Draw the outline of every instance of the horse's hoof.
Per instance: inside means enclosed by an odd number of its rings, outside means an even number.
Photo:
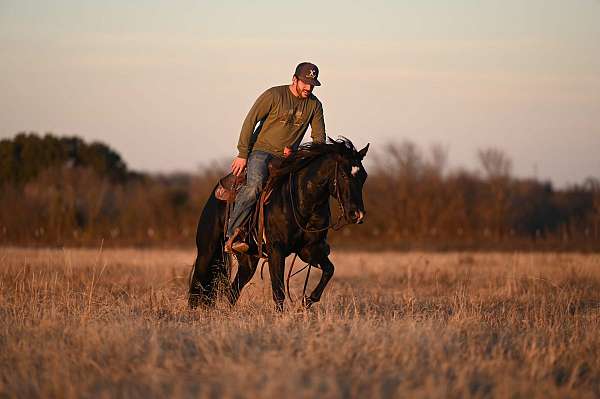
[[[302,302],[302,306],[307,310],[311,308],[311,307],[315,302],[310,297],[306,296],[304,296]]]
[[[209,309],[214,307],[215,303],[214,299],[201,294],[190,294],[188,298],[188,306],[190,310],[194,310],[198,308],[203,309]]]
[[[190,295],[188,299],[188,305],[191,310],[193,310],[197,308],[199,304],[200,300],[199,295]]]

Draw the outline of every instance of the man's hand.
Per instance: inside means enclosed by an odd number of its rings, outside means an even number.
[[[237,176],[240,176],[243,172],[245,168],[247,163],[247,159],[236,157],[233,161],[231,165],[231,169],[233,174]]]

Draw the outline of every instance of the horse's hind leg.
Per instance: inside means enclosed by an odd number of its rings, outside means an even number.
[[[201,304],[209,306],[214,304],[219,277],[224,274],[224,264],[222,255],[223,235],[223,229],[225,214],[225,204],[215,198],[213,188],[213,195],[210,196],[205,205],[199,220],[196,235],[197,256],[191,274],[188,301],[190,308],[194,308]]]
[[[246,284],[251,280],[256,270],[259,261],[258,257],[246,255],[243,255],[238,258],[239,262],[238,269],[235,277],[230,287],[230,293],[228,299],[233,306],[239,298],[241,291]]]
[[[218,253],[214,253],[210,259],[205,256],[199,254],[196,259],[192,272],[190,282],[188,302],[190,308],[195,309],[198,305],[209,306],[213,306],[215,301],[217,285],[220,277],[223,273],[223,267],[220,261],[220,257]]]

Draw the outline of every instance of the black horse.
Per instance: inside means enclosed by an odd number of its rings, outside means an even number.
[[[343,138],[325,143],[310,143],[302,145],[297,151],[283,161],[270,177],[267,189],[272,189],[269,201],[264,208],[264,232],[266,253],[268,261],[274,301],[278,310],[282,310],[285,297],[284,284],[285,257],[295,252],[301,260],[322,269],[321,278],[317,286],[304,301],[306,308],[320,300],[322,293],[334,272],[334,266],[329,258],[330,248],[326,241],[331,216],[329,202],[331,196],[337,200],[346,223],[361,224],[365,215],[362,194],[362,189],[367,177],[362,161],[368,150],[369,144],[359,152],[348,139]],[[217,199],[213,191],[204,208],[198,224],[196,239],[197,257],[191,274],[189,292],[189,307],[194,308],[201,304],[210,307],[214,302],[218,284],[227,274],[223,242],[223,231],[226,214],[226,203]],[[235,304],[243,287],[254,276],[260,257],[256,255],[238,255],[238,271],[232,283],[227,288],[227,295],[231,304]]]

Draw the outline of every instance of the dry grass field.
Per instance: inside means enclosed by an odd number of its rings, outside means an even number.
[[[35,250],[0,248],[0,397],[210,397],[361,397],[460,398],[491,397],[530,398],[573,397],[592,398],[600,396],[600,256],[568,254],[382,253],[338,253],[333,256],[337,271],[321,302],[305,313],[288,301],[284,314],[274,313],[267,273],[263,282],[257,274],[234,309],[221,301],[213,311],[186,309],[187,276],[195,254],[191,251],[142,250]],[[298,297],[303,283],[303,274],[293,280],[292,291]]]

